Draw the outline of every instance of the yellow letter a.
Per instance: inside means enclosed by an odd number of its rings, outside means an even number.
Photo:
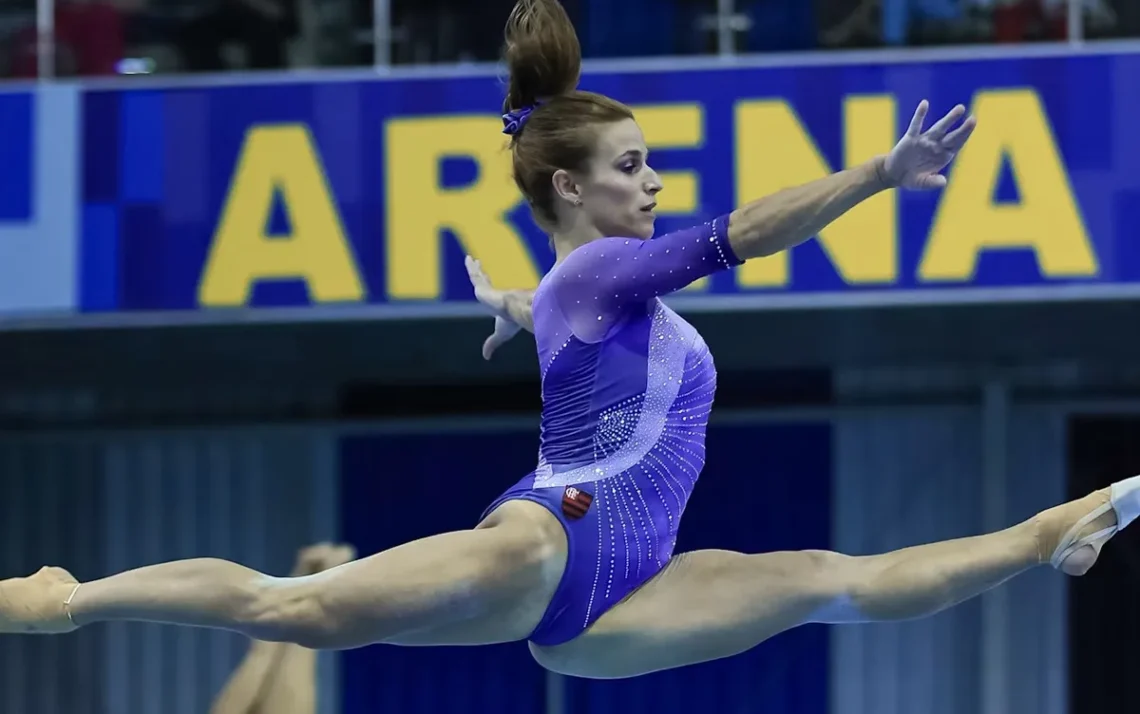
[[[954,164],[918,272],[923,281],[963,281],[971,278],[983,250],[1033,249],[1045,277],[1086,277],[1097,275],[1097,261],[1044,110],[1038,96],[1031,90],[1003,90],[979,93],[973,104],[979,127]],[[1019,203],[995,204],[993,196],[999,180],[1003,159],[1007,159],[1020,193]]]
[[[304,279],[314,302],[358,301],[364,297],[364,288],[307,128],[296,125],[253,128],[247,136],[199,286],[199,302],[206,306],[237,306],[247,304],[254,284],[261,279]],[[287,236],[267,236],[266,231],[275,193],[279,191],[290,218],[292,233]]]

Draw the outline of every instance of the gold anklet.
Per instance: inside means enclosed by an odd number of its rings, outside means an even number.
[[[65,612],[71,624],[75,625],[71,610],[71,606],[73,599],[80,588],[81,584],[77,584],[64,603]]]

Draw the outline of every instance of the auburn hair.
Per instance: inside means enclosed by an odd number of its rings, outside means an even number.
[[[505,59],[509,72],[509,86],[503,105],[503,113],[533,108],[523,127],[512,135],[511,146],[514,181],[528,201],[539,224],[548,227],[555,222],[555,197],[551,178],[557,170],[582,170],[593,154],[597,126],[632,118],[634,114],[627,106],[603,95],[577,90],[581,69],[581,47],[574,27],[559,0],[518,0],[508,19],[505,32]]]

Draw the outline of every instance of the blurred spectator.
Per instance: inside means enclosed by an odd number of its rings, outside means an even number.
[[[1110,0],[1074,0],[1082,6],[1085,36],[1105,36],[1114,34],[1118,26],[1117,12]],[[1059,40],[1067,37],[1068,0],[1042,0],[1044,14],[1049,23],[1056,25],[1055,35]],[[1116,4],[1124,7],[1137,5],[1136,0],[1117,0]]]
[[[965,18],[964,9],[960,0],[883,0],[882,37],[884,44],[891,46],[908,44],[914,27],[919,24],[948,26],[959,23]]]
[[[891,46],[990,42],[1013,43],[1036,41],[1062,41],[1068,36],[1068,0],[861,0],[853,7],[849,7],[840,20],[832,17],[821,37],[823,44],[829,46],[880,44]],[[1087,34],[1103,35],[1115,24],[1116,18],[1108,0],[1075,0],[1082,3]],[[824,6],[840,4],[845,0],[821,0]],[[871,36],[878,41],[868,42]]]
[[[296,645],[253,641],[247,654],[212,705],[210,714],[315,714],[317,707],[317,653]],[[301,550],[291,576],[300,577],[315,574],[353,560],[356,556],[351,546],[320,544]]]
[[[973,0],[978,4],[992,11],[993,29],[993,40],[1000,43],[1015,43],[1029,41],[1064,41],[1068,36],[1068,19],[1069,15],[1068,0]],[[1095,35],[1109,33],[1116,22],[1115,14],[1106,0],[1074,0],[1082,6],[1085,35]]]
[[[227,66],[222,55],[222,48],[229,43],[239,44],[246,50],[245,67],[252,69],[280,69],[287,66],[287,50],[289,41],[297,35],[299,28],[297,0],[214,0],[213,5],[187,23],[178,34],[178,45],[184,61],[184,68],[190,71],[221,71],[235,68]]]
[[[1063,6],[1059,8],[1060,12],[1049,12],[1041,0],[1014,0],[1016,1],[992,2],[993,38],[997,43],[1018,43],[1038,39],[1061,40],[1067,36],[1067,8]]]
[[[984,33],[979,27],[977,8],[974,3],[964,0],[862,0],[837,22],[833,21],[821,35],[822,45],[837,47],[877,45],[898,46],[918,44],[937,44],[982,41]]]
[[[1068,36],[1068,0],[974,0],[992,12],[993,28],[993,40],[999,43],[1015,43],[1029,41],[1064,41]],[[1110,7],[1102,0],[1076,0],[1082,7],[1086,31],[1099,32],[1111,26],[1116,21]]]
[[[55,28],[54,75],[59,76],[92,76],[111,75],[116,73],[117,64],[124,54],[124,11],[119,5],[103,0],[57,0],[54,16]],[[29,78],[38,76],[37,31],[35,25],[31,24],[19,30],[13,38],[11,64],[11,74],[16,77]]]

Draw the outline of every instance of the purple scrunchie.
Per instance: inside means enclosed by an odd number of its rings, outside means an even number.
[[[512,136],[518,134],[523,128],[528,119],[538,104],[530,106],[508,112],[502,116],[504,126],[503,133]]]

